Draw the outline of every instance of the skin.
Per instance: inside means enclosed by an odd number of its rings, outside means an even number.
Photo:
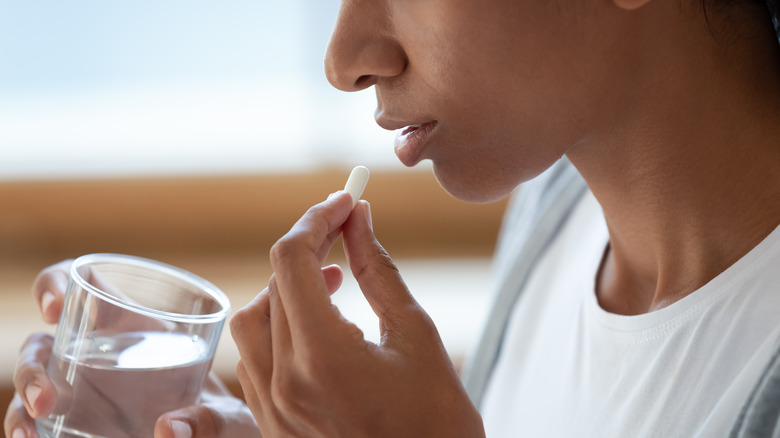
[[[616,313],[639,314],[669,305],[706,283],[752,248],[780,223],[780,149],[775,146],[780,132],[780,50],[763,5],[708,9],[708,24],[698,2],[663,2],[644,0],[616,0],[609,2],[569,2],[564,9],[556,2],[482,2],[432,0],[426,1],[343,2],[339,23],[333,35],[326,62],[327,77],[339,90],[356,91],[373,85],[377,95],[377,123],[389,127],[436,119],[437,126],[418,158],[432,160],[437,179],[454,197],[483,203],[505,196],[519,184],[543,171],[564,154],[578,168],[605,211],[611,242],[600,275],[598,295],[603,308]]]
[[[377,95],[376,121],[383,127],[396,127],[436,119],[437,131],[419,158],[433,161],[435,173],[443,187],[458,198],[476,202],[487,202],[502,198],[519,184],[542,172],[575,145],[597,141],[611,132],[621,112],[621,100],[633,87],[633,81],[614,81],[635,74],[637,56],[632,43],[616,44],[614,38],[630,36],[641,19],[612,4],[585,2],[568,3],[565,8],[554,2],[520,2],[505,0],[483,2],[433,0],[421,2],[387,1],[371,4],[353,1],[343,1],[339,23],[332,38],[325,66],[331,84],[344,91],[354,91],[373,85]]]
[[[458,198],[483,203],[502,198],[564,155],[578,168],[603,208],[610,236],[596,291],[601,306],[610,312],[635,315],[665,307],[696,290],[745,254],[780,224],[780,147],[780,48],[761,5],[710,8],[707,24],[698,1],[671,2],[631,0],[557,2],[438,0],[344,0],[326,59],[327,78],[337,88],[352,92],[373,86],[377,96],[377,122],[388,130],[435,120],[435,127],[420,150],[398,149],[399,158],[408,166],[429,158],[442,187]],[[275,273],[267,289],[235,316],[230,327],[242,357],[236,369],[250,409],[265,436],[482,436],[481,419],[462,389],[431,321],[413,299],[394,266],[373,235],[369,206],[362,201],[352,212],[347,194],[338,193],[309,210],[270,252]],[[319,267],[341,232],[351,269],[382,325],[381,344],[366,343],[355,326],[343,320],[327,298],[339,284],[339,269]],[[21,367],[33,367],[40,358],[28,357]]]

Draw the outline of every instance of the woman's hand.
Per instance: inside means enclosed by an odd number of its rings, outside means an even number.
[[[250,411],[242,401],[234,397],[212,372],[205,382],[198,404],[164,414],[157,421],[154,432],[155,438],[201,437],[205,438],[234,437],[259,437],[259,431]],[[53,343],[52,335],[45,334],[34,334],[27,339],[21,351],[14,374],[15,395],[7,411],[4,424],[5,433],[8,438],[37,437],[33,418],[44,418],[53,412],[57,403],[57,391],[46,373]],[[37,277],[33,286],[33,293],[44,321],[50,323],[57,323],[63,306],[69,267],[72,261],[68,260],[46,268]],[[117,431],[117,436],[121,435],[122,431]]]
[[[271,250],[271,262],[275,272],[267,289],[234,316],[230,325],[241,356],[237,371],[248,404],[265,436],[337,437],[484,437],[481,418],[466,394],[444,348],[434,324],[409,293],[393,263],[373,235],[369,205],[361,200],[353,211],[350,195],[340,192],[311,208]],[[365,341],[360,329],[344,319],[330,301],[329,296],[340,284],[333,269],[320,268],[330,248],[342,232],[347,257],[358,284],[380,321],[381,341],[378,345]]]

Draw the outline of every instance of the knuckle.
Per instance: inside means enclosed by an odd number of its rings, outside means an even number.
[[[46,333],[33,333],[28,337],[23,345],[22,350],[25,352],[29,351],[36,352],[42,349],[51,350],[53,343],[53,335]]]
[[[359,271],[354,273],[355,277],[359,278],[365,275],[381,278],[383,280],[400,280],[400,273],[396,265],[386,250],[378,244],[377,249],[373,254],[370,263],[366,263],[364,267]]]
[[[244,309],[239,309],[233,316],[229,322],[229,327],[233,338],[237,338],[240,337],[243,328],[245,324],[243,320],[247,317],[246,315],[247,311]]]
[[[354,323],[350,323],[346,329],[348,333],[348,337],[357,345],[364,345],[365,336],[364,332]]]
[[[236,311],[228,323],[231,334],[234,339],[239,338],[247,331],[249,327],[253,325],[263,327],[263,324],[267,324],[269,316],[264,309],[264,303],[261,298],[260,300],[256,300]]]
[[[72,259],[68,259],[49,266],[41,270],[36,277],[33,284],[35,288],[51,280],[52,276],[57,275],[63,274],[67,276],[71,265],[74,260]]]
[[[411,301],[404,306],[403,313],[408,321],[421,329],[426,329],[435,328],[435,324],[426,311],[415,301]]]
[[[294,393],[300,394],[301,391],[309,391],[321,394],[327,394],[333,389],[337,390],[337,388],[331,388],[333,384],[344,370],[343,362],[333,358],[333,349],[327,352],[323,351],[310,351],[299,355],[299,359],[295,365],[294,372],[295,380],[291,383],[299,386],[292,388]],[[362,333],[356,328],[347,333],[347,336],[361,337],[360,344],[366,344],[362,339]],[[349,348],[353,347],[356,343],[351,343]]]
[[[251,389],[252,385],[250,376],[248,371],[246,367],[241,359],[239,359],[235,369],[236,373],[236,377],[239,383],[242,387],[245,391]],[[243,388],[245,386],[247,388]]]
[[[250,327],[252,319],[252,311],[242,309],[237,312],[229,322],[230,333],[235,342],[240,343],[254,336]]]
[[[247,373],[246,368],[243,363],[241,359],[239,359],[236,365],[235,370],[237,379],[240,380],[248,376]]]
[[[281,238],[271,247],[270,254],[270,258],[272,262],[281,263],[292,258],[294,258],[302,251],[308,247],[301,236],[291,232]]]
[[[206,406],[199,405],[193,407],[191,419],[192,419],[193,435],[197,436],[201,435],[206,436],[219,436],[225,425],[225,421],[224,417],[214,410]]]
[[[421,337],[428,340],[428,342],[441,342],[441,337],[432,319],[426,311],[419,305],[415,305],[409,312],[410,320],[414,327],[414,331]]]
[[[326,209],[323,205],[319,204],[308,209],[307,211],[288,233],[283,236],[271,247],[270,252],[271,262],[282,262],[290,258],[295,257],[305,251],[312,252],[316,250],[318,239],[327,235],[330,227],[326,213]]]
[[[325,204],[319,203],[309,207],[303,217],[306,218],[321,218],[326,210]]]
[[[289,371],[290,376],[287,376],[288,383],[291,387],[298,382],[309,387],[317,386],[317,382],[323,378],[323,366],[327,366],[328,361],[322,362],[320,359],[320,355],[315,348],[303,348],[295,352],[295,361]]]
[[[270,397],[273,403],[281,412],[293,415],[300,414],[303,410],[302,401],[306,398],[302,391],[303,386],[299,377],[295,373],[289,372],[280,372],[274,373],[274,379],[272,379],[270,387]]]
[[[377,262],[382,264],[386,267],[390,268],[397,271],[395,264],[387,251],[382,245],[375,241],[375,246],[376,248],[374,253],[377,259]]]
[[[51,352],[53,341],[53,336],[43,333],[37,333],[28,337],[23,346],[16,366],[14,370],[13,381],[15,385],[18,389],[35,380],[41,375],[46,373],[45,367]]]
[[[44,367],[39,363],[23,363],[14,370],[13,380],[14,386],[17,391],[22,391],[26,388],[28,384],[37,380],[39,376],[45,373]]]
[[[348,342],[345,344],[352,348],[355,346],[361,346],[366,344],[365,339],[365,335],[362,329],[357,325],[343,316],[335,305],[331,305],[337,315],[343,323],[343,328]],[[330,352],[323,352],[326,356],[321,359],[318,363],[329,363],[333,361],[327,359],[330,358]]]

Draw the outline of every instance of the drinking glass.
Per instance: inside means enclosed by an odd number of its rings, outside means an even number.
[[[64,307],[56,333],[48,373],[57,391],[57,403],[52,415],[36,421],[36,427],[41,438],[121,438],[152,437],[156,420],[161,414],[193,404],[197,401],[211,364],[230,304],[224,293],[204,279],[178,268],[152,260],[120,254],[91,254],[76,259],[71,266]]]

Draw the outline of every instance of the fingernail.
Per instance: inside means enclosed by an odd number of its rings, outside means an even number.
[[[332,193],[328,195],[327,199],[331,199],[332,198],[340,195],[343,193],[347,193],[346,190],[339,190],[337,191]]]
[[[42,313],[46,313],[51,304],[53,303],[56,297],[53,293],[49,291],[45,291],[42,296],[41,301],[41,303]]]
[[[373,232],[373,228],[371,210],[370,205],[367,201],[363,201],[366,203],[366,216],[368,224],[369,229]]]
[[[34,409],[35,402],[39,396],[42,391],[42,388],[36,385],[32,384],[26,387],[25,393],[29,406]]]
[[[15,429],[14,429],[12,433],[12,438],[26,438],[26,435],[23,429],[19,428]]]
[[[185,422],[177,420],[173,420],[171,423],[172,431],[173,429],[174,438],[192,438],[192,431],[189,424]]]

